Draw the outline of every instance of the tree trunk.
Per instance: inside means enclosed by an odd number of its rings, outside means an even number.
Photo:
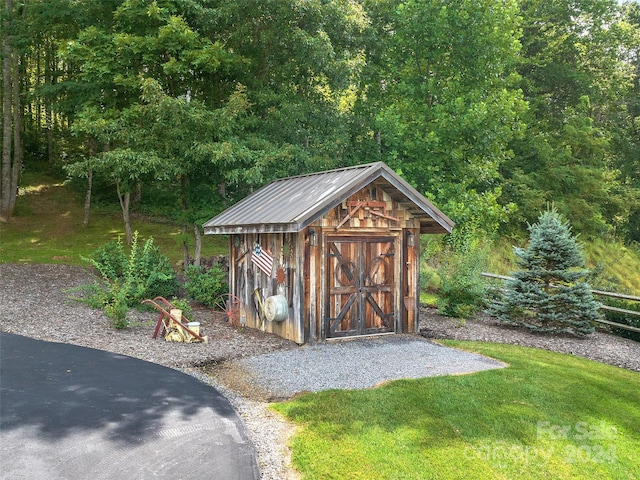
[[[41,140],[42,112],[42,99],[40,95],[35,95],[34,102],[35,100],[35,127],[33,130],[36,144],[40,144]],[[40,89],[41,84],[41,80],[43,76],[42,67],[42,48],[40,45],[37,49],[36,58],[36,72],[34,80],[34,90]]]
[[[48,163],[51,169],[54,164],[54,153],[53,130],[53,125],[52,112],[50,106],[47,104],[45,104],[45,120],[46,124],[45,126],[47,145],[47,153]]]
[[[90,210],[92,190],[92,184],[93,170],[89,170],[87,180],[87,188],[85,196],[84,209],[83,226],[87,227],[89,223]],[[88,141],[88,150],[89,158],[94,158],[96,151],[96,143],[95,139],[91,138]]]
[[[13,122],[14,126],[13,133],[13,159],[10,188],[9,203],[9,217],[12,217],[15,206],[19,181],[19,176],[22,168],[23,156],[23,143],[22,139],[23,121],[23,112],[20,95],[20,77],[21,77],[19,56],[15,50],[13,53],[13,93],[12,97],[13,101]]]
[[[11,68],[11,56],[12,52],[10,34],[4,35],[3,46],[3,59],[2,76],[3,80],[2,99],[2,119],[3,123],[2,134],[2,165],[0,183],[1,188],[0,197],[0,221],[4,222],[8,221],[12,213],[10,207],[11,191],[13,187],[11,182],[12,176],[11,162],[12,160],[12,99],[13,94]],[[10,31],[10,21],[12,6],[12,0],[5,0],[4,5],[5,15],[10,19],[6,21],[7,31]]]
[[[187,224],[184,220],[182,223],[183,253],[183,268],[186,269],[190,262],[189,249],[187,239]]]
[[[83,223],[83,227],[87,227],[89,223],[90,215],[90,210],[92,190],[92,184],[93,170],[89,170],[87,178],[87,188],[85,196],[84,209]]]
[[[201,253],[202,243],[200,230],[198,224],[194,223],[195,250],[194,253],[194,265],[200,266],[201,262]]]
[[[134,208],[138,207],[141,201],[142,193],[142,182],[138,181],[136,184],[132,201],[132,204]]]
[[[187,175],[182,175],[180,179],[181,185],[180,194],[181,192],[181,198],[183,218],[182,224],[183,246],[183,268],[186,269],[190,262],[189,249],[187,239],[187,223],[186,219],[187,215],[188,205],[186,194],[188,179]]]
[[[47,157],[50,168],[53,167],[55,161],[54,146],[54,115],[51,106],[48,101],[44,105],[45,109],[45,113],[47,148]],[[55,67],[55,55],[52,42],[48,42],[45,48],[45,84],[54,85],[55,83],[55,77],[54,73]]]
[[[130,192],[126,192],[122,195],[120,187],[120,182],[116,181],[116,186],[118,198],[121,206],[125,228],[125,232],[127,244],[131,245],[133,237],[133,234],[130,221],[130,214],[129,210],[130,202]]]

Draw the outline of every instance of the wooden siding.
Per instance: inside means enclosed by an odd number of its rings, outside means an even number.
[[[292,233],[277,233],[275,234],[253,234],[231,235],[230,240],[230,291],[242,300],[245,309],[247,326],[275,334],[299,343],[304,343],[305,338],[301,312],[303,299],[300,284],[295,280],[303,269],[302,256],[297,253],[305,248],[299,243],[300,236]],[[274,295],[282,295],[287,298],[289,309],[287,320],[279,322],[269,322],[261,311],[255,295],[259,295],[263,305],[267,298]],[[252,250],[257,243],[273,255],[274,261],[271,275],[264,274],[251,259]],[[285,274],[283,283],[278,283],[276,272],[278,268],[282,268]]]
[[[406,228],[419,228],[420,224],[408,209],[404,208],[396,201],[380,186],[374,183],[361,190],[328,212],[321,220],[321,226],[325,229],[330,229],[347,233],[350,229],[357,230],[363,234],[379,232],[397,231]]]

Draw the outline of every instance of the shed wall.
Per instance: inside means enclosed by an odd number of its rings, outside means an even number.
[[[303,297],[302,292],[301,273],[303,269],[303,254],[304,245],[299,240],[301,236],[295,233],[274,233],[270,234],[243,234],[230,236],[230,288],[232,293],[239,297],[245,307],[246,326],[278,335],[301,344],[305,342],[302,308]],[[279,322],[272,322],[266,319],[260,305],[264,306],[265,299],[274,295],[282,295],[287,299],[288,309],[287,319]],[[271,275],[265,273],[250,259],[256,243],[275,257]],[[278,269],[282,269],[281,274],[284,277],[280,283],[277,273]]]

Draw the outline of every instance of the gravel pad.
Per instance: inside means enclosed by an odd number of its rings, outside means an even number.
[[[288,397],[304,391],[318,391],[330,389],[363,389],[370,388],[390,380],[470,373],[478,371],[505,367],[506,364],[490,358],[448,347],[413,337],[395,336],[371,337],[355,340],[314,344],[295,349],[265,354],[237,361],[252,374],[252,380],[259,386],[276,395]]]

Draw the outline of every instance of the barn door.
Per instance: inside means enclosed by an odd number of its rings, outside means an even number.
[[[327,337],[335,337],[390,332],[394,332],[395,314],[394,310],[395,246],[395,237],[346,238],[330,236],[327,240],[327,261],[328,303],[325,331]]]

